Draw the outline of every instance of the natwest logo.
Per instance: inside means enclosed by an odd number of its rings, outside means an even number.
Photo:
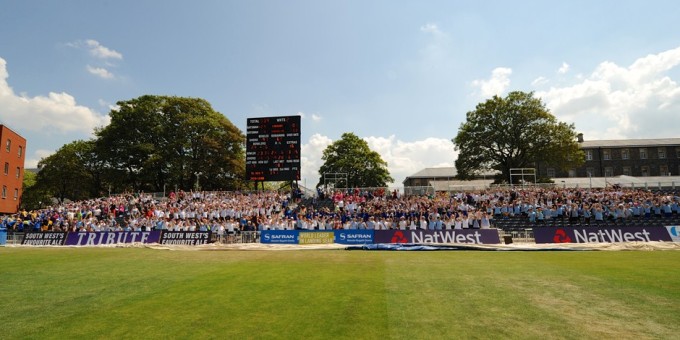
[[[566,234],[565,230],[560,228],[556,230],[555,235],[553,238],[554,243],[572,243],[572,239]]]
[[[408,243],[408,241],[404,235],[405,234],[401,231],[396,231],[392,237],[391,242],[392,243]]]

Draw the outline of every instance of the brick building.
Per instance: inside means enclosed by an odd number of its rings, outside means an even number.
[[[680,176],[680,138],[638,139],[614,140],[602,140],[584,141],[583,136],[579,134],[579,144],[585,155],[585,162],[581,167],[564,172],[549,166],[540,166],[538,170],[539,176],[552,178],[557,177],[600,177],[629,176],[638,177],[661,176]]]
[[[0,124],[0,169],[3,169],[0,173],[0,185],[1,189],[0,196],[0,214],[15,213],[18,211],[22,193],[22,186],[24,174],[24,165],[26,149],[26,140],[6,126]]]

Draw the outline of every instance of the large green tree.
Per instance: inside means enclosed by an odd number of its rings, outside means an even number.
[[[319,170],[321,177],[317,187],[325,184],[324,181],[324,174],[343,174],[343,179],[337,181],[332,184],[336,187],[385,187],[389,183],[394,181],[387,168],[387,164],[377,152],[371,150],[366,142],[352,133],[344,133],[341,138],[330,145],[323,151],[322,159],[324,163]],[[347,182],[343,181],[346,174]]]
[[[92,174],[89,170],[90,162],[94,145],[92,141],[85,141],[80,140],[69,143],[63,146],[53,154],[42,159],[38,164],[39,171],[37,176],[35,185],[32,186],[35,191],[48,193],[62,202],[66,199],[77,200],[83,199],[98,194],[96,187],[94,183]]]
[[[110,112],[111,124],[97,131],[97,149],[101,158],[112,171],[110,176],[117,176],[121,187],[116,190],[143,190],[160,191],[177,187],[186,190],[199,187],[205,190],[234,189],[241,186],[245,169],[244,146],[245,137],[242,132],[223,115],[215,111],[207,101],[197,98],[191,98],[147,95],[132,100],[117,102],[118,108]]]
[[[459,154],[455,164],[459,178],[467,179],[485,171],[496,170],[501,172],[501,181],[509,181],[510,169],[535,167],[539,164],[546,163],[564,170],[580,166],[585,159],[578,145],[574,125],[560,122],[549,111],[541,100],[528,93],[518,91],[509,93],[505,98],[496,96],[477,105],[476,109],[467,113],[466,121],[461,124],[456,137],[452,140]]]

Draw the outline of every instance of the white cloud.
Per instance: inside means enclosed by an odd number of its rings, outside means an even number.
[[[0,58],[0,105],[3,123],[19,130],[34,131],[40,131],[45,134],[81,132],[91,136],[95,127],[107,125],[110,117],[101,115],[84,106],[78,105],[74,97],[64,92],[59,93],[51,92],[46,96],[39,95],[33,97],[23,94],[17,96],[7,82],[9,76],[4,58]]]
[[[29,158],[26,158],[25,163],[25,168],[37,168],[37,166],[40,160],[53,154],[56,151],[50,150],[39,149],[33,152],[33,157]]]
[[[491,78],[487,80],[479,79],[481,80],[474,80],[471,86],[479,88],[479,93],[482,97],[486,98],[491,97],[495,95],[499,95],[503,94],[510,85],[510,81],[509,77],[512,73],[512,69],[503,67],[497,67],[492,72]]]
[[[608,61],[600,63],[591,74],[580,78],[576,78],[577,83],[564,87],[554,87],[546,91],[535,93],[541,98],[556,116],[562,120],[575,123],[577,130],[585,134],[586,139],[653,138],[677,136],[677,118],[680,111],[680,85],[666,72],[680,65],[680,46],[670,50],[640,58],[627,67],[623,67]]]
[[[321,116],[314,114],[313,113],[311,117],[314,122],[319,122],[322,118]]]
[[[86,68],[88,72],[99,77],[106,79],[110,79],[114,78],[114,75],[106,69],[104,68],[97,67],[93,67],[87,64]]]
[[[436,24],[432,23],[428,23],[420,27],[420,31],[426,33],[438,36],[444,35],[444,33],[440,30]]]
[[[310,137],[309,141],[301,146],[301,164],[302,168],[301,172],[302,184],[310,188],[314,188],[319,182],[319,175],[318,171],[323,163],[321,159],[323,152],[332,142],[332,140],[326,136],[315,134]]]
[[[560,74],[565,74],[569,71],[570,67],[570,65],[565,62],[564,61],[559,69],[558,69],[557,73]]]
[[[549,81],[550,80],[546,78],[541,76],[532,81],[531,85],[535,87],[544,85],[548,83]]]
[[[363,138],[368,144],[371,149],[379,153],[388,164],[388,169],[395,180],[390,186],[395,187],[401,186],[404,179],[408,176],[427,167],[453,166],[456,155],[451,141],[447,139],[435,138],[429,138],[420,141],[408,142],[400,141],[393,135],[388,137],[381,137],[371,136]],[[314,134],[307,143],[302,145],[302,176],[308,187],[314,187],[319,181],[319,175],[318,170],[323,163],[321,157],[325,148],[333,142],[330,138],[319,134]]]
[[[85,41],[85,45],[88,49],[90,54],[98,58],[105,59],[123,59],[122,54],[114,50],[108,48],[102,45],[96,40],[89,39]]]

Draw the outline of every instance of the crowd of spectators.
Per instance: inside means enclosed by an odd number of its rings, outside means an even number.
[[[231,234],[243,231],[272,230],[394,229],[409,230],[439,230],[477,228],[486,229],[494,226],[496,221],[507,219],[520,219],[527,225],[549,225],[553,219],[588,225],[614,221],[680,216],[680,197],[674,192],[660,192],[615,188],[598,189],[570,188],[532,188],[510,188],[435,194],[427,196],[403,196],[397,191],[349,189],[326,192],[312,200],[301,201],[295,193],[263,192],[178,192],[159,199],[147,194],[128,194],[58,205],[35,211],[25,211],[1,218],[0,224],[11,231],[137,231],[160,230],[183,231],[212,231],[221,234]]]

